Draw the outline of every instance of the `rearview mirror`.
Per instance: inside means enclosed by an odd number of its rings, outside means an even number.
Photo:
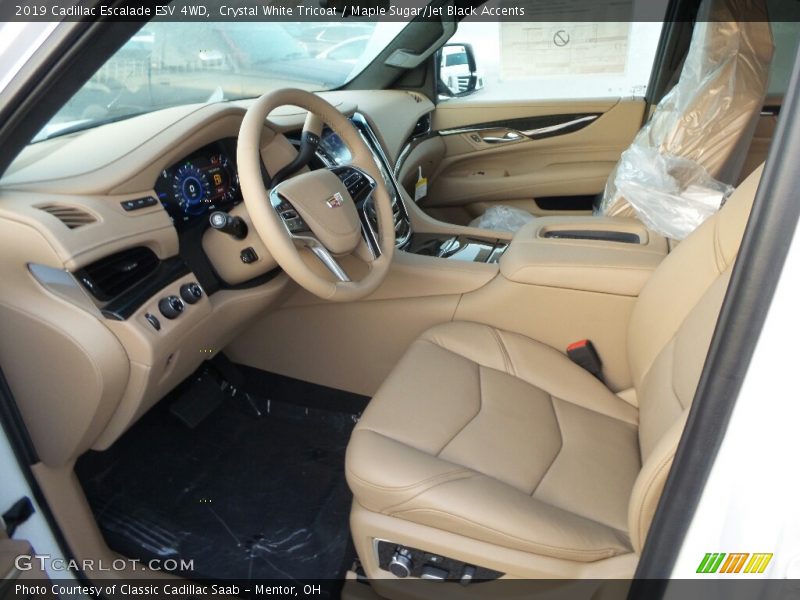
[[[483,88],[483,74],[478,70],[472,46],[464,43],[444,44],[437,54],[437,63],[439,74],[439,93],[449,97],[464,96],[475,92]]]

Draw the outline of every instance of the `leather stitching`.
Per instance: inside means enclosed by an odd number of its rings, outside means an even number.
[[[409,503],[413,501],[423,494],[429,492],[435,488],[454,481],[459,481],[473,478],[479,475],[476,471],[470,471],[469,474],[463,477],[454,477],[449,479],[436,482],[432,485],[429,486],[410,497],[396,504],[384,508],[383,511],[387,514],[391,511]],[[391,514],[395,514],[406,511],[400,510]],[[406,509],[409,510],[417,510],[415,509]]]
[[[516,377],[516,372],[509,352],[503,340],[499,330],[493,328],[489,328],[495,338],[507,369],[508,374]]]
[[[437,339],[432,339],[420,338],[414,343],[423,342],[428,343],[482,367],[487,369],[491,369],[502,373],[503,371],[485,363],[489,361],[483,361],[478,358],[473,358],[467,355],[447,347],[444,343]],[[524,376],[519,374],[515,372],[506,374],[513,377],[530,386],[545,393],[550,394],[548,387],[546,382],[535,382]],[[602,411],[562,398],[562,400],[605,417],[633,425],[637,425],[637,422],[632,422],[627,419],[614,416]],[[598,387],[608,394],[612,396],[619,402],[627,404],[621,399],[615,396],[606,386],[599,382],[597,382]],[[534,340],[529,340],[556,352],[556,350]],[[565,361],[568,359],[561,354]],[[519,336],[527,340],[524,336]],[[497,330],[499,334],[501,330]],[[509,353],[509,361],[511,360]],[[577,366],[576,369],[580,370]]]
[[[388,492],[401,492],[410,490],[428,484],[434,484],[443,483],[447,480],[459,479],[473,476],[474,471],[464,468],[453,469],[444,473],[404,486],[382,486],[368,481],[359,476],[350,468],[346,468],[347,473],[364,485],[371,488]]]
[[[685,409],[691,403],[691,399],[685,404],[676,388],[675,382],[676,370],[675,359],[677,343],[675,337],[669,343],[671,346],[671,354],[670,358],[671,362],[670,367],[670,388],[680,408]]]
[[[562,451],[564,446],[564,436],[558,413],[555,407],[555,397],[549,394],[548,394],[559,432],[560,444],[550,463],[541,476],[529,495],[533,498],[533,496],[542,482],[544,480]]]
[[[401,517],[401,515],[408,515],[412,513],[428,513],[434,515],[444,515],[451,518],[473,526],[499,536],[522,544],[526,544],[547,551],[556,551],[589,558],[602,558],[616,555],[620,553],[618,549],[610,547],[592,550],[573,548],[551,545],[524,539],[492,528],[452,513],[435,509],[425,509],[421,508],[395,512],[392,516]]]
[[[440,449],[435,455],[436,458],[439,458],[442,452],[472,423],[483,410],[483,382],[481,374],[482,365],[475,363],[477,367],[479,390],[478,396],[479,398],[479,404],[478,409],[466,423],[454,433],[454,434]]]

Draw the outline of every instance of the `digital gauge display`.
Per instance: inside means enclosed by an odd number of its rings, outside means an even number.
[[[342,165],[347,164],[353,159],[349,149],[342,139],[333,131],[327,129],[323,134],[320,144],[320,147],[336,165]]]
[[[236,140],[232,139],[215,143],[203,148],[173,165],[163,170],[155,185],[155,190],[162,204],[170,215],[178,228],[201,218],[215,210],[227,210],[241,200],[237,170],[229,156],[234,155]]]

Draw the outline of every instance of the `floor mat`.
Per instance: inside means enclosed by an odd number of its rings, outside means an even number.
[[[351,431],[368,400],[364,397],[245,368],[246,385],[253,402],[244,402],[241,389],[194,429],[189,429],[169,412],[169,397],[148,413],[108,451],[86,453],[75,469],[110,547],[123,555],[143,559],[171,557],[194,560],[193,570],[185,575],[194,579],[341,578],[354,559],[348,524],[351,496],[344,477],[344,452]]]

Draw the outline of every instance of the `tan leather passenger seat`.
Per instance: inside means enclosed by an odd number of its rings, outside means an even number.
[[[620,398],[560,352],[523,336],[474,323],[454,322],[435,327],[416,340],[372,400],[353,433],[347,452],[346,474],[355,498],[351,521],[356,545],[369,577],[380,577],[372,543],[375,538],[416,547],[430,540],[431,550],[461,560],[475,559],[474,541],[483,542],[484,565],[515,576],[561,576],[583,572],[577,564],[594,563],[592,574],[603,576],[603,561],[640,552],[667,476],[697,385],[761,173],[761,167],[742,184],[721,211],[708,220],[666,258],[643,289],[628,325],[628,358],[638,399],[638,408]],[[504,562],[502,549],[525,553],[532,571]],[[625,566],[632,575],[635,559]]]

